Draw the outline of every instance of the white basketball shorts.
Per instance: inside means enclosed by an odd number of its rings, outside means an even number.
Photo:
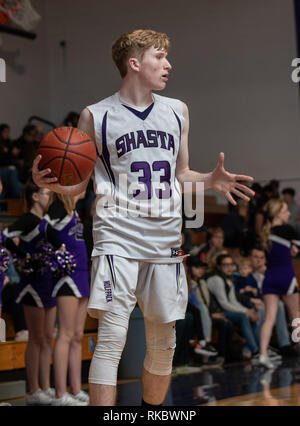
[[[111,311],[126,319],[128,319],[137,302],[146,318],[150,321],[162,323],[166,323],[185,318],[188,295],[187,281],[183,264],[179,263],[171,264],[159,264],[149,263],[122,257],[109,255],[102,255],[93,258],[91,292],[88,305],[88,312],[90,316],[98,318],[101,311]]]

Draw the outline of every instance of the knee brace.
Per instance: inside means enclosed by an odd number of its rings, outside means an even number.
[[[149,372],[156,375],[169,375],[172,371],[172,364],[176,343],[175,321],[170,323],[153,323],[145,319],[146,340],[147,350],[144,364],[144,368]]]
[[[117,382],[117,375],[119,362],[125,345],[128,327],[128,320],[121,319],[117,314],[110,312],[103,312],[99,319],[98,338],[89,372],[89,383],[102,384],[116,386]]]

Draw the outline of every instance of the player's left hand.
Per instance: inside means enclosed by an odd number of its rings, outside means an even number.
[[[213,171],[211,177],[211,184],[213,189],[218,192],[224,194],[228,201],[235,205],[237,204],[230,193],[234,194],[244,200],[249,202],[251,197],[253,197],[256,193],[247,186],[239,182],[252,182],[253,178],[249,176],[245,175],[240,175],[234,174],[227,172],[224,168],[224,154],[222,151],[219,155],[219,159],[218,163],[216,167]],[[250,195],[248,196],[244,194]]]

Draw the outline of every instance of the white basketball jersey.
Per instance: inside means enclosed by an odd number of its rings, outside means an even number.
[[[156,263],[170,263],[182,261],[180,248],[182,219],[181,214],[181,193],[180,186],[176,178],[176,164],[184,121],[181,101],[153,94],[153,102],[149,107],[142,109],[123,103],[118,92],[112,96],[88,108],[93,115],[98,156],[94,172],[94,186],[97,199],[93,228],[94,248],[92,256],[104,255],[114,255]]]

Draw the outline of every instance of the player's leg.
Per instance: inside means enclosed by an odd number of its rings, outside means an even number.
[[[143,390],[143,399],[144,403],[152,405],[158,405],[162,404],[166,396],[169,387],[172,369],[172,364],[176,343],[175,321],[168,323],[153,323],[145,318],[146,345],[147,349],[142,376]]]
[[[84,297],[79,299],[78,310],[77,309],[75,328],[75,333],[70,345],[69,362],[69,378],[72,395],[77,395],[81,389],[81,372],[82,350],[82,342],[84,331],[85,322],[87,313],[87,308],[88,298]]]
[[[31,394],[35,393],[39,388],[39,362],[41,346],[43,339],[44,326],[45,312],[44,308],[37,307],[28,305],[24,305],[24,313],[27,326],[29,334],[28,335],[28,343],[27,341],[25,356],[26,372],[28,388],[28,393]]]
[[[99,317],[98,338],[90,368],[89,375],[90,405],[95,406],[111,406],[115,405],[116,399],[116,392],[118,365],[125,345],[128,327],[129,318],[125,318],[112,312],[106,311],[101,311]]]
[[[125,345],[128,327],[129,317],[136,304],[136,297],[135,293],[140,262],[116,256],[100,256],[93,259],[91,293],[88,305],[88,311],[90,315],[98,318],[98,338],[92,361],[90,366],[89,377],[90,405],[109,406],[114,405],[116,400],[116,392],[118,365]]]
[[[267,350],[271,337],[272,332],[276,319],[277,312],[279,300],[279,296],[274,294],[264,294],[265,312],[265,319],[263,324],[261,328],[260,339],[260,352],[264,357],[268,357]]]
[[[40,386],[42,390],[46,390],[50,388],[50,365],[51,353],[50,348],[53,337],[54,327],[56,312],[56,306],[51,308],[45,308],[45,315],[43,336],[43,340],[41,344],[40,355],[39,373],[40,381]]]
[[[56,398],[61,398],[67,391],[67,375],[70,345],[75,333],[75,325],[79,302],[77,298],[73,296],[59,296],[57,299],[57,308],[58,330],[54,352],[54,376],[55,382]]]

